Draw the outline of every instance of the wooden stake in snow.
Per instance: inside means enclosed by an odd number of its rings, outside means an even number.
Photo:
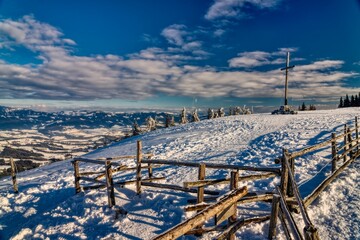
[[[13,185],[14,192],[17,193],[18,193],[18,189],[16,175],[16,166],[14,161],[11,157],[10,161],[11,169],[11,173]]]
[[[355,120],[355,133],[356,139],[357,151],[359,151],[359,135],[358,118],[356,115]]]
[[[106,179],[106,183],[108,195],[108,203],[110,208],[112,208],[115,204],[115,200],[114,185],[112,176],[111,161],[106,161],[105,163]]]
[[[332,144],[331,142],[332,150],[332,172],[335,172],[336,168],[337,160],[337,156],[336,141],[336,134],[334,133],[332,133]]]
[[[136,186],[137,194],[139,195],[141,192],[141,170],[142,152],[142,143],[139,139],[137,142],[137,161],[136,178]]]
[[[347,142],[347,124],[345,124],[344,127],[344,151],[343,162],[345,163],[347,159],[347,153],[346,153],[348,149]]]
[[[75,160],[73,161],[72,162],[74,169],[74,176],[75,192],[76,194],[80,192],[81,192],[80,181],[79,183],[80,179],[79,165],[79,161]]]

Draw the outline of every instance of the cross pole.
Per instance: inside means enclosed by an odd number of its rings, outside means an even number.
[[[288,70],[294,68],[295,66],[296,65],[289,66],[290,58],[290,52],[287,52],[286,66],[285,68],[281,68],[281,71],[285,70],[286,75],[285,80],[285,96],[284,107],[288,105],[287,95],[288,89]]]

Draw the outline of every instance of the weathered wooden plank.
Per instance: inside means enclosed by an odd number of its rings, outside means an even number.
[[[124,181],[114,182],[114,185],[120,185],[118,186],[123,187],[127,185],[136,184],[136,180],[127,180],[129,181]],[[154,178],[149,178],[143,179],[140,181],[145,182],[149,182],[165,180],[165,177],[152,177]]]
[[[288,222],[296,240],[303,240],[303,239],[297,226],[294,219],[293,218],[288,208],[287,207],[284,196],[282,194],[281,189],[278,188],[278,193],[280,197],[280,206],[281,210],[286,218]]]
[[[130,159],[136,159],[137,155],[125,155],[123,156],[119,156],[104,158],[97,158],[97,160],[111,160],[111,161],[115,160]],[[146,157],[150,157],[155,156],[151,153],[146,153],[148,154],[143,154],[144,159]]]
[[[287,192],[288,178],[289,172],[287,167],[286,166],[285,161],[287,154],[288,156],[288,151],[285,149],[283,149],[283,154],[281,164],[282,164],[281,171],[282,169],[281,178],[280,186],[281,188],[281,192],[285,197]]]
[[[81,192],[81,188],[79,180],[80,180],[79,163],[77,160],[73,160],[72,162],[74,169],[74,178],[75,192],[76,194],[80,192]]]
[[[279,210],[279,202],[280,196],[274,194],[273,196],[271,212],[271,215],[269,227],[268,239],[271,240],[276,236],[277,216],[278,218]]]
[[[345,124],[344,127],[344,147],[343,162],[345,163],[347,159],[347,153],[349,149],[349,147],[347,143],[347,124]]]
[[[202,163],[199,165],[198,176],[198,180],[204,180],[205,178],[205,173],[206,167],[204,163]],[[204,201],[204,187],[202,186],[203,187],[198,187],[197,196],[197,203],[200,203]]]
[[[241,170],[255,171],[266,172],[272,172],[280,174],[280,168],[262,167],[243,166],[235,165],[218,164],[212,163],[207,163],[206,166],[207,168],[220,169]],[[150,159],[152,160],[143,159],[142,163],[166,164],[165,165],[187,166],[190,167],[199,167],[200,163],[196,163],[187,161],[181,161],[183,162],[177,161],[166,160]]]
[[[17,179],[16,172],[17,172],[16,170],[16,166],[14,161],[11,157],[10,162],[11,168],[11,172],[13,187],[15,193],[16,193],[20,192],[18,190]]]
[[[355,135],[357,150],[358,152],[360,148],[359,145],[360,141],[359,143],[359,127],[358,122],[358,118],[356,115],[355,120]]]
[[[337,157],[336,140],[336,134],[334,133],[332,133],[332,144],[331,142],[332,150],[332,171],[333,173],[336,169]]]
[[[226,208],[235,202],[236,202],[241,198],[247,193],[247,188],[243,186],[243,188],[235,190],[231,193],[225,198],[221,201],[212,205],[183,222],[177,225],[152,239],[156,240],[172,240],[177,238],[183,235],[187,232],[199,225],[205,223],[209,219],[219,212]]]
[[[185,182],[183,183],[184,187],[188,188],[195,187],[207,186],[221,184],[226,184],[230,183],[230,178],[223,178],[219,179],[211,179],[188,182]],[[265,174],[258,174],[245,176],[241,176],[237,179],[240,181],[247,181],[264,179],[278,176],[278,174],[274,173],[267,173]]]
[[[273,195],[271,194],[261,194],[263,195],[251,196],[248,197],[246,196],[240,199],[237,203],[238,205],[248,203],[262,201],[267,201],[271,200]],[[190,205],[185,207],[184,210],[184,211],[188,212],[189,211],[195,211],[204,209],[212,204],[205,203],[201,203],[201,204]],[[214,200],[217,198],[212,198],[211,196],[212,199],[210,200]],[[195,202],[194,200],[193,202]]]
[[[142,142],[138,140],[137,143],[137,161],[136,178],[136,187],[137,195],[141,194],[141,173],[142,155]]]
[[[288,169],[289,173],[289,178],[291,179],[291,183],[293,188],[295,198],[297,202],[301,213],[305,223],[306,228],[307,227],[312,225],[312,223],[308,215],[303,202],[301,198],[299,190],[296,184],[295,179],[286,155],[285,156],[285,164]]]
[[[108,159],[105,163],[106,178],[106,182],[108,197],[108,202],[109,208],[111,208],[116,204],[115,201],[114,185],[112,175],[111,161],[108,161]]]
[[[80,158],[74,158],[73,162],[74,161],[85,162],[87,163],[98,164],[104,165],[105,161],[92,159],[82,158],[78,157]]]
[[[181,187],[181,186],[169,184],[163,184],[147,182],[142,182],[141,185],[144,186],[152,187],[157,188],[171,189],[172,190],[180,191],[193,193],[197,193],[197,189],[190,189]],[[219,195],[219,192],[215,191],[208,190],[204,190],[204,194],[215,195]]]

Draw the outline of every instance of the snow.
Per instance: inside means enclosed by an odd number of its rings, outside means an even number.
[[[149,239],[177,224],[192,215],[183,211],[189,198],[194,198],[194,194],[143,187],[143,192],[140,197],[136,195],[134,184],[124,188],[116,187],[116,205],[128,210],[127,216],[120,215],[116,220],[114,209],[108,209],[106,190],[89,190],[75,195],[72,163],[67,160],[17,174],[20,194],[14,194],[11,187],[11,179],[7,177],[0,179],[0,239]],[[282,148],[288,149],[292,152],[328,139],[333,131],[342,132],[344,123],[351,123],[360,112],[359,108],[306,112],[301,112],[297,115],[276,116],[268,114],[240,115],[203,121],[150,132],[140,136],[127,139],[85,155],[89,158],[110,157],[121,155],[134,155],[136,150],[136,141],[142,139],[144,152],[153,152],[156,159],[234,164],[257,166],[279,167],[273,160],[281,155]],[[360,163],[356,161],[345,170],[308,209],[310,218],[319,230],[321,239],[360,239],[360,195],[358,185]],[[324,149],[295,160],[297,182],[301,185],[300,190],[303,196],[309,194],[326,176],[330,170],[329,160],[330,148]],[[166,177],[165,183],[181,185],[185,181],[197,180],[197,168],[163,166],[159,169],[154,169],[154,177]],[[268,222],[246,226],[235,234],[240,239],[267,239]],[[246,217],[269,214],[271,206],[267,203],[254,203],[239,206],[239,217]],[[251,182],[241,182],[240,186],[247,185],[250,191],[273,191],[275,186],[279,184],[279,178],[273,178]],[[206,169],[206,178],[221,178],[229,176],[229,172],[224,170]],[[134,174],[127,172],[123,174],[115,174],[117,180],[127,180],[134,179]],[[80,163],[81,171],[95,171],[99,166]],[[218,185],[208,188],[220,190],[222,194],[227,192],[228,185]],[[217,236],[217,232],[203,235],[202,239],[211,239]],[[123,163],[134,166],[134,160],[127,160]],[[240,174],[245,175],[250,173],[241,170]],[[183,239],[194,239],[188,236]]]

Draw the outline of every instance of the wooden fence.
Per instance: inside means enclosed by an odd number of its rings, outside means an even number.
[[[354,127],[352,129],[345,123],[343,133],[338,135],[335,133],[331,133],[331,139],[310,147],[308,147],[299,151],[290,153],[285,148],[281,160],[282,170],[280,187],[276,189],[277,193],[273,195],[271,220],[270,221],[268,238],[273,239],[275,235],[277,218],[281,221],[284,232],[287,239],[292,239],[292,237],[296,239],[319,239],[317,230],[311,221],[306,211],[307,207],[316,200],[325,189],[340,173],[344,171],[347,166],[360,156],[360,143],[359,134],[358,117],[355,117]],[[327,147],[331,149],[331,172],[309,195],[302,199],[294,176],[295,170],[295,162],[297,157],[304,157],[308,154]],[[301,213],[305,226],[303,236],[299,230],[298,226],[290,212],[298,211]]]
[[[174,239],[185,234],[201,234],[212,231],[222,231],[217,239],[233,239],[236,231],[242,226],[252,223],[270,220],[268,238],[273,239],[276,235],[277,218],[279,218],[287,239],[319,239],[317,231],[305,210],[335,178],[352,162],[360,156],[359,143],[360,145],[358,121],[356,116],[354,129],[345,125],[343,134],[333,134],[331,139],[299,151],[290,153],[288,150],[284,149],[282,158],[276,159],[282,166],[278,168],[270,167],[258,167],[234,165],[153,159],[153,154],[143,154],[141,141],[137,141],[137,153],[133,156],[121,156],[113,158],[95,159],[75,158],[72,162],[74,167],[75,187],[76,193],[86,189],[107,188],[109,207],[113,207],[115,203],[114,187],[130,184],[136,184],[136,193],[140,195],[144,187],[162,188],[198,194],[195,199],[187,199],[193,205],[185,206],[185,211],[197,211],[196,215],[158,236],[153,239]],[[331,147],[331,174],[307,197],[302,199],[294,176],[296,159],[326,147]],[[198,180],[183,182],[182,186],[173,184],[155,183],[155,181],[166,179],[162,177],[153,177],[153,170],[164,165],[198,168]],[[272,204],[271,212],[267,215],[248,219],[238,219],[236,213],[237,205],[257,201],[264,201]],[[248,192],[246,187],[238,189],[238,182],[243,181],[263,179],[273,177],[280,177],[280,186],[272,192]],[[206,177],[205,169],[223,169],[231,171],[231,178],[214,179]],[[80,172],[79,162],[103,165],[105,170],[90,172]],[[134,180],[118,182],[113,181],[113,175],[123,171],[134,171]],[[230,190],[227,196],[219,197],[220,192],[204,188],[219,184],[230,184]],[[301,214],[305,227],[303,233],[299,232],[299,228],[292,215],[295,211]],[[125,159],[136,159],[136,167],[130,167],[118,162]],[[204,223],[215,216],[215,227],[204,227]],[[251,174],[239,177],[239,170],[255,172],[261,172],[258,174]],[[81,187],[80,181],[96,183],[96,185]],[[143,173],[143,169],[147,169],[147,177]],[[226,219],[228,223],[225,225],[220,224]],[[215,203],[208,203],[215,200]],[[105,181],[100,180],[105,177]]]

